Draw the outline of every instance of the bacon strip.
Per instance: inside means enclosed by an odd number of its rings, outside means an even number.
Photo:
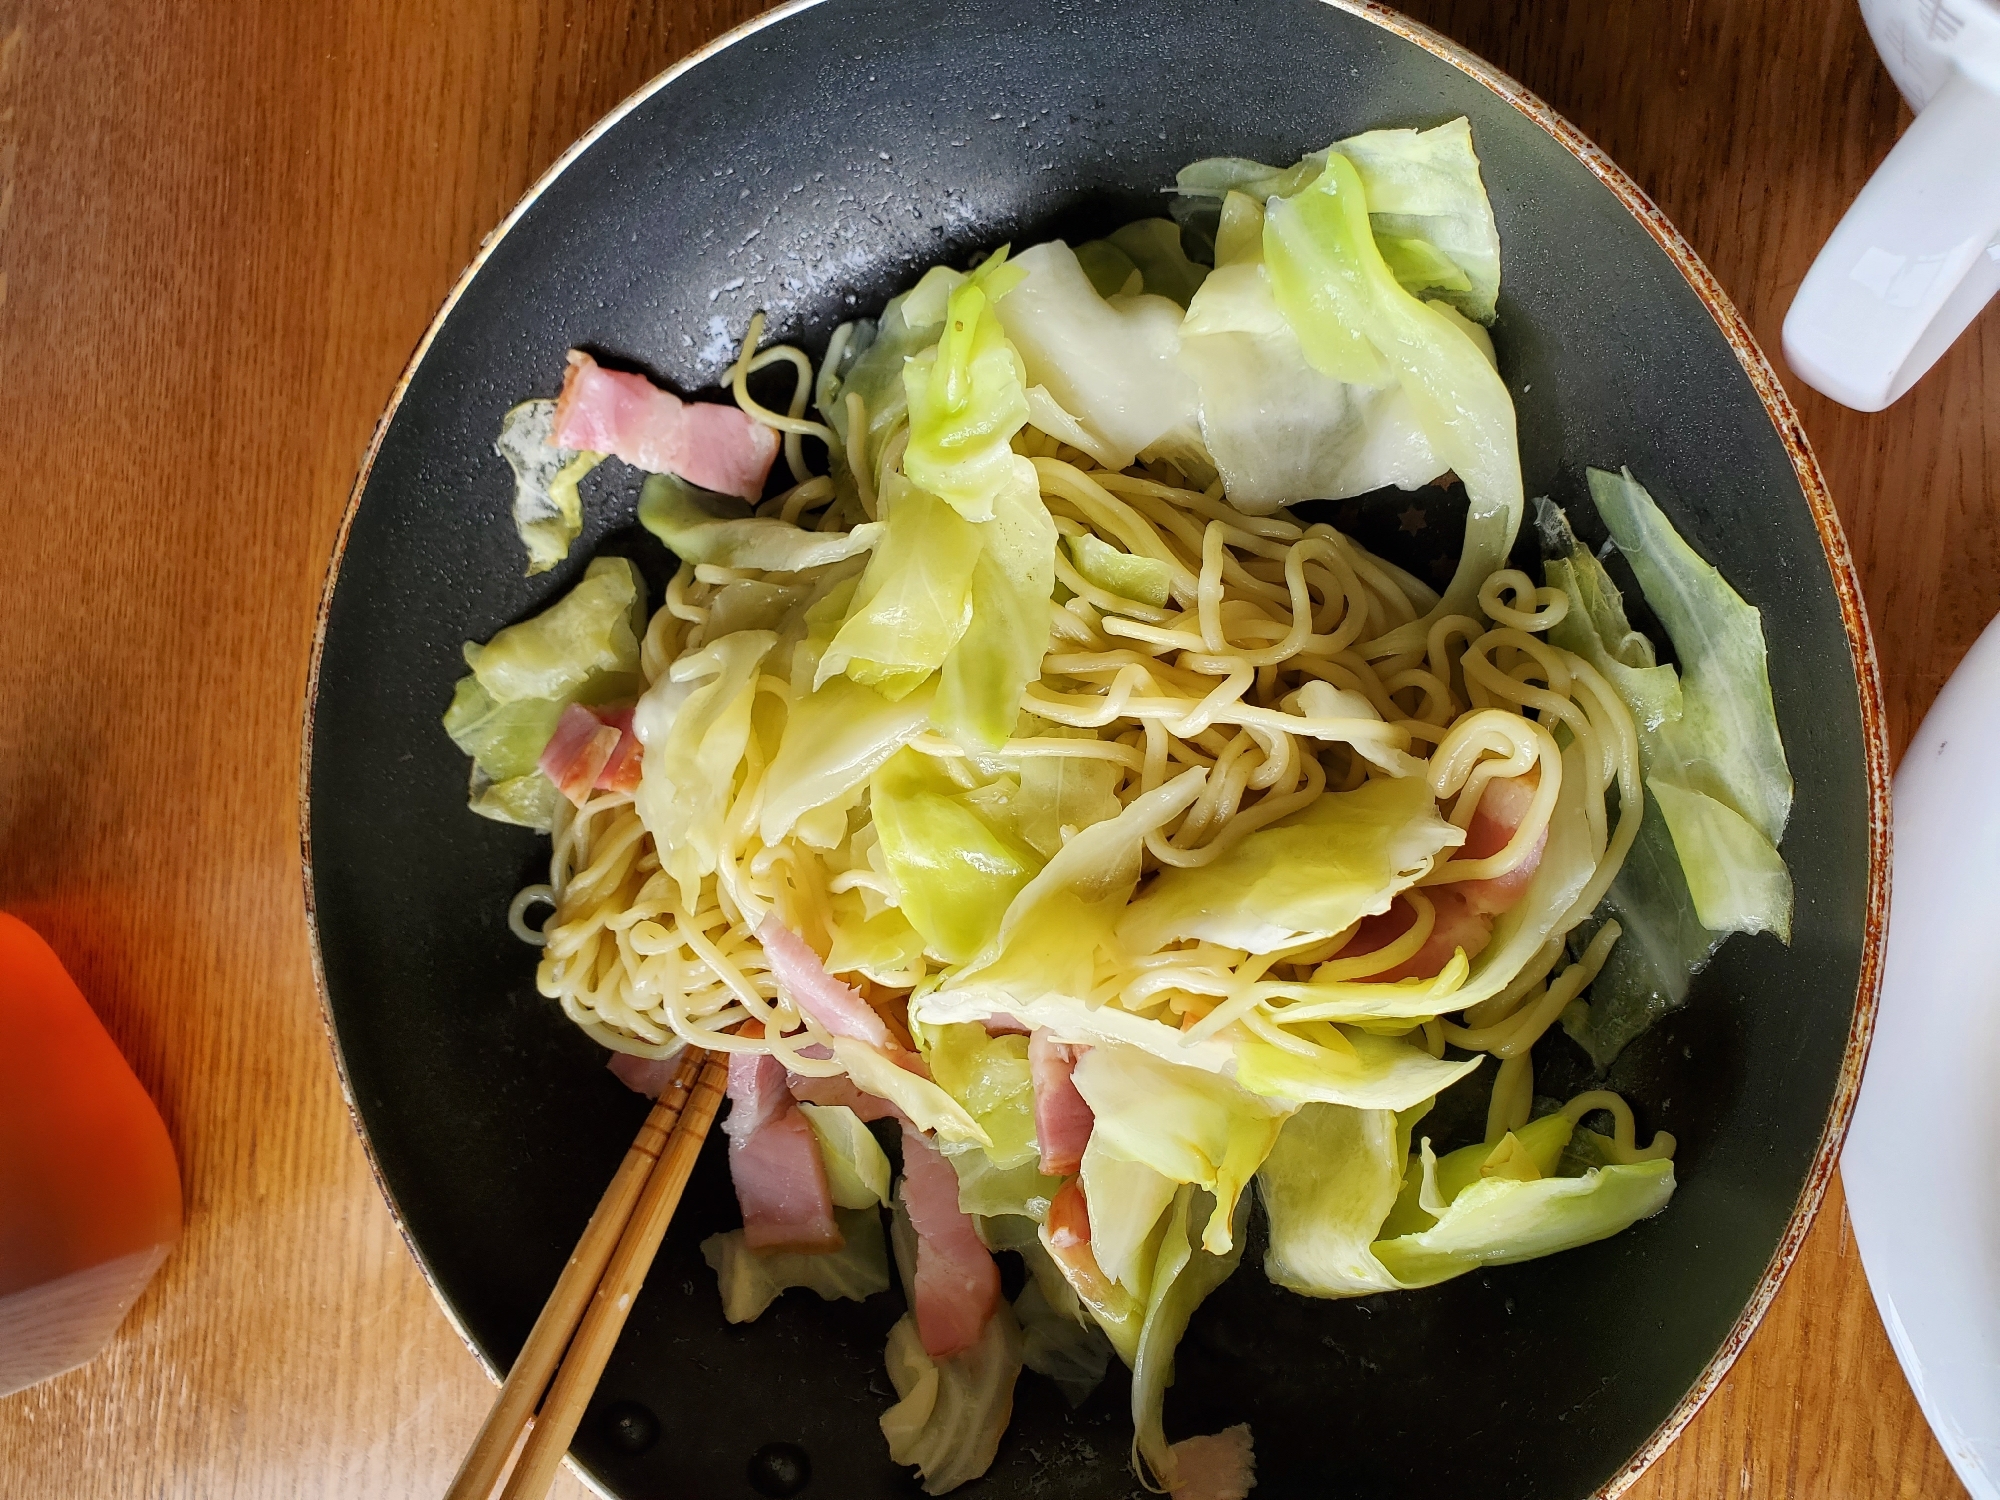
[[[837,1224],[817,1140],[787,1088],[784,1066],[768,1054],[737,1053],[730,1056],[728,1094],[732,1109],[722,1128],[729,1137],[729,1162],[732,1180],[743,1217],[746,1243],[753,1250],[782,1249],[810,1252],[839,1250],[845,1242]]]
[[[1476,958],[1490,942],[1494,918],[1517,904],[1534,878],[1547,842],[1546,828],[1517,868],[1492,879],[1454,882],[1424,888],[1435,909],[1435,924],[1423,946],[1405,963],[1370,978],[1372,982],[1392,982],[1407,978],[1431,978],[1440,973],[1456,949],[1463,948],[1468,959]],[[1538,777],[1532,774],[1490,782],[1474,815],[1464,843],[1453,854],[1454,861],[1488,858],[1504,849],[1532,805]],[[1400,895],[1387,912],[1366,918],[1337,957],[1355,957],[1379,950],[1409,930],[1415,919],[1415,907]]]
[[[834,978],[811,948],[772,914],[760,924],[756,934],[781,988],[790,1000],[834,1035],[855,1038],[893,1055],[902,1049],[895,1046],[888,1027],[857,989]]]
[[[904,1124],[902,1199],[918,1238],[915,1284],[912,1295],[919,1334],[927,1353],[934,1359],[948,1358],[976,1345],[998,1304],[1002,1292],[998,1267],[976,1234],[971,1217],[959,1208],[957,1172],[925,1135]]]
[[[613,454],[641,470],[676,474],[696,486],[754,502],[759,499],[779,447],[778,435],[733,405],[683,401],[638,375],[603,369],[587,353],[571,350],[556,411],[554,436],[557,447]]]
[[[1080,1171],[1082,1156],[1094,1125],[1094,1114],[1072,1082],[1073,1067],[1085,1048],[1057,1042],[1045,1029],[1032,1032],[1028,1052],[1033,1090],[1036,1133],[1042,1173],[1052,1176],[1070,1176]]]
[[[1239,1424],[1215,1434],[1185,1439],[1170,1448],[1177,1462],[1177,1476],[1170,1492],[1170,1500],[1245,1500],[1255,1483],[1255,1466],[1251,1430],[1247,1424]]]
[[[649,1098],[657,1099],[671,1081],[681,1061],[682,1054],[677,1053],[661,1059],[648,1059],[621,1052],[613,1052],[607,1064],[608,1071],[629,1088]]]
[[[582,806],[620,743],[620,732],[604,724],[588,707],[572,703],[565,707],[555,729],[537,761],[541,770],[574,805]]]

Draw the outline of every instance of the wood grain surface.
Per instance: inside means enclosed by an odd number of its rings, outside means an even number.
[[[164,1500],[368,1499],[441,1493],[492,1392],[397,1239],[343,1108],[311,984],[296,853],[297,738],[314,606],[335,527],[368,435],[408,353],[476,243],[574,136],[649,75],[758,9],[752,0],[289,0],[5,0],[0,5],[0,366],[15,397],[0,516],[0,900],[49,936],[158,1100],[184,1165],[188,1234],[106,1357],[0,1404],[0,1495]],[[1626,166],[1697,246],[1775,355],[1781,318],[1818,244],[1909,118],[1843,0],[1417,0],[1415,14],[1522,79]],[[2000,601],[2000,318],[1989,313],[1910,397],[1886,415],[1853,415],[1792,384],[1861,564],[1899,753],[1944,679]],[[1837,1188],[1769,1316],[1728,1380],[1633,1496],[1933,1497],[1962,1494],[1912,1400],[1876,1318]]]

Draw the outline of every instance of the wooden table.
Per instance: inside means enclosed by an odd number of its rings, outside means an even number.
[[[342,1106],[308,971],[295,840],[297,736],[314,604],[337,520],[374,420],[415,340],[480,238],[573,137],[649,75],[759,8],[754,0],[290,0],[18,2],[0,10],[0,363],[15,400],[0,529],[0,901],[48,934],[161,1104],[186,1174],[188,1234],[107,1357],[0,1404],[0,1493],[23,1496],[364,1500],[440,1493],[491,1394],[398,1242]],[[1908,118],[1849,5],[1838,0],[1419,0],[1415,13],[1510,71],[1594,137],[1651,192],[1739,300],[1767,350],[1815,248]],[[1853,415],[1792,384],[1865,576],[1898,752],[2000,594],[2000,319],[1990,314],[1898,408]],[[1878,1323],[1836,1187],[1777,1302],[1731,1376],[1633,1496],[1929,1497],[1962,1494],[1915,1406]]]

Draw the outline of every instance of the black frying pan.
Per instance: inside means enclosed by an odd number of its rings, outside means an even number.
[[[529,196],[442,312],[370,454],[328,579],[304,770],[307,879],[327,1005],[349,1094],[391,1204],[446,1309],[490,1366],[511,1360],[644,1111],[589,1042],[533,991],[533,954],[507,934],[507,900],[545,867],[545,842],[464,811],[465,763],[436,723],[461,668],[456,649],[558,596],[599,546],[633,555],[659,584],[667,555],[632,525],[632,492],[596,506],[567,566],[530,582],[508,520],[510,476],[489,445],[507,406],[553,390],[572,344],[617,356],[688,394],[715,383],[754,309],[769,310],[772,334],[819,348],[836,321],[873,309],[931,263],[1060,233],[1076,239],[1162,208],[1159,189],[1186,160],[1226,152],[1281,162],[1360,129],[1471,117],[1503,237],[1505,284],[1494,338],[1519,411],[1525,481],[1587,517],[1583,467],[1630,463],[1694,544],[1764,613],[1777,706],[1801,794],[1784,847],[1799,888],[1794,944],[1734,938],[1696,983],[1691,1005],[1627,1050],[1611,1075],[1651,1126],[1678,1134],[1681,1187],[1666,1213],[1598,1246],[1416,1292],[1330,1304],[1279,1292],[1258,1273],[1262,1241],[1193,1321],[1166,1414],[1176,1437],[1251,1422],[1263,1497],[1574,1497],[1620,1481],[1668,1441],[1747,1335],[1816,1205],[1859,1070],[1879,943],[1886,767],[1858,593],[1820,480],[1767,366],[1694,257],[1615,170],[1511,82],[1391,14],[1299,0],[1111,0],[934,7],[880,0],[828,0],[779,12],[663,77],[606,123]],[[880,1356],[900,1295],[831,1304],[794,1293],[749,1327],[727,1327],[698,1242],[737,1220],[720,1152],[705,1157],[575,1446],[593,1480],[620,1497],[785,1494],[779,1471],[810,1463],[808,1494],[850,1500],[918,1493],[888,1457],[875,1420],[893,1399]],[[1127,1389],[1116,1373],[1080,1412],[1031,1374],[982,1496],[1127,1496]],[[1420,568],[1456,546],[1451,505],[1431,491],[1412,534],[1400,494],[1350,508],[1344,520]],[[1579,1054],[1557,1035],[1537,1055],[1544,1088],[1584,1075]]]

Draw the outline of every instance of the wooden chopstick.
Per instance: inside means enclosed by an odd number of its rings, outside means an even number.
[[[634,1294],[653,1257],[720,1102],[727,1059],[691,1046],[644,1122],[599,1203],[513,1365],[446,1496],[446,1500],[488,1500],[580,1325],[596,1310],[601,1285],[621,1253]],[[546,1490],[625,1318],[621,1307],[608,1334],[596,1334],[604,1346],[551,1457],[536,1464],[547,1471],[533,1490],[521,1488],[520,1465],[506,1495],[539,1496]],[[668,1197],[666,1175],[657,1165],[684,1138],[684,1161]],[[649,1207],[659,1222],[641,1256],[630,1231]],[[537,1435],[557,1409],[553,1392],[534,1428]],[[687,1116],[687,1105],[701,1099],[695,1118]]]
[[[503,1500],[542,1500],[589,1402],[682,1195],[702,1145],[720,1107],[727,1084],[727,1055],[689,1048],[700,1056],[699,1070],[659,1159],[649,1175],[536,1417],[526,1445],[503,1491]]]

